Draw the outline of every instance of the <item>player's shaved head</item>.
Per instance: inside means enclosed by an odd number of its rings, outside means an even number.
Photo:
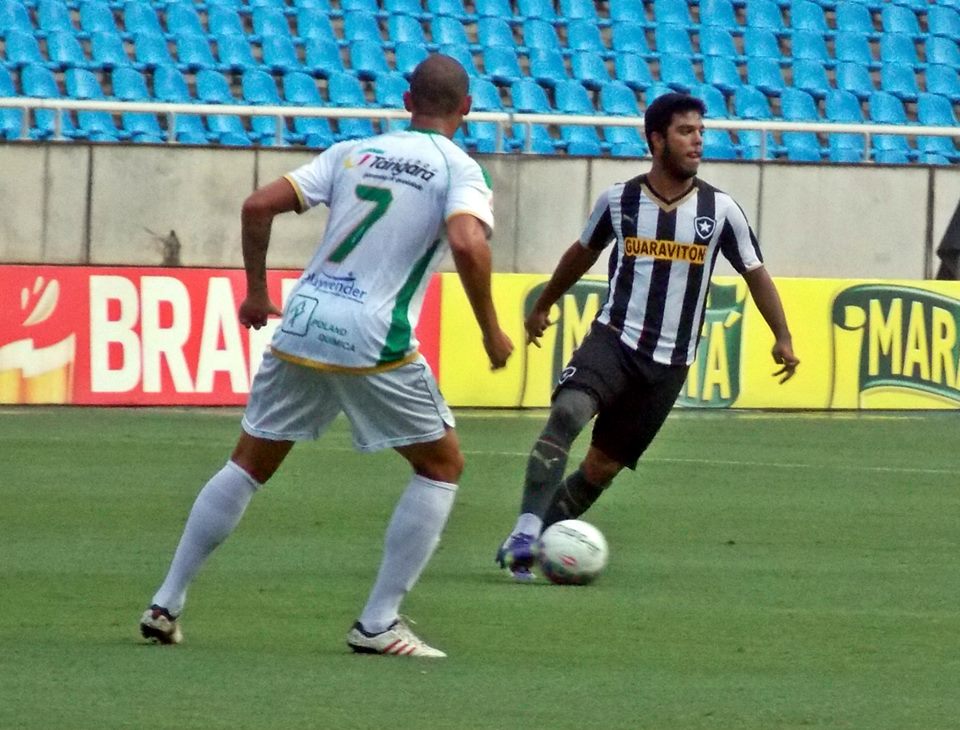
[[[440,54],[433,54],[420,63],[414,70],[410,80],[410,99],[416,113],[431,116],[447,116],[458,113],[465,97],[469,94],[469,78],[461,64],[451,57]]]

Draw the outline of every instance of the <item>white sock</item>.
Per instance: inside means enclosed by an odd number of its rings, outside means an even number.
[[[535,537],[539,537],[543,524],[543,519],[532,513],[524,513],[519,516],[514,529],[512,535],[523,533],[532,535]]]
[[[234,530],[253,495],[261,485],[235,463],[228,461],[226,465],[210,479],[197,496],[190,513],[167,575],[162,585],[152,599],[152,604],[166,608],[172,615],[177,616],[182,610],[188,586],[206,560],[213,552]]]
[[[419,577],[435,550],[453,505],[457,486],[451,483],[436,481],[414,474],[397,504],[386,532],[384,554],[375,584],[359,620],[365,631],[375,634],[384,631],[398,618],[400,603]]]

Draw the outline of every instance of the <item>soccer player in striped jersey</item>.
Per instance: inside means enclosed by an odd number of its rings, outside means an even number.
[[[216,547],[233,532],[254,493],[274,474],[296,441],[318,438],[341,411],[350,420],[355,448],[367,452],[392,447],[408,461],[414,471],[387,527],[382,564],[365,607],[346,638],[355,652],[422,657],[446,656],[417,637],[399,616],[400,605],[433,554],[453,504],[464,461],[450,411],[423,356],[418,353],[415,329],[430,276],[449,247],[482,334],[492,368],[503,368],[514,346],[500,327],[491,296],[491,256],[487,241],[493,226],[491,191],[481,167],[450,140],[470,107],[467,76],[460,64],[448,56],[432,55],[414,70],[404,104],[412,114],[410,129],[337,144],[294,172],[252,193],[242,209],[242,249],[247,278],[247,294],[238,311],[239,320],[245,327],[262,328],[271,315],[281,315],[267,294],[266,256],[273,217],[288,211],[302,212],[322,202],[331,208],[324,235],[287,302],[281,322],[253,382],[238,441],[227,464],[207,482],[195,501],[165,580],[140,620],[143,637],[168,645],[181,641],[179,618],[190,582]]]
[[[589,332],[558,379],[547,423],[529,455],[519,517],[513,530],[498,551],[496,561],[518,580],[531,580],[537,538],[545,527],[561,520],[579,517],[594,503],[624,467],[632,469],[659,430],[677,398],[696,353],[711,275],[718,255],[722,254],[745,279],[752,297],[774,336],[772,353],[781,383],[792,377],[798,364],[778,292],[764,266],[757,240],[735,199],[697,178],[702,149],[704,103],[692,96],[672,93],[657,98],[645,112],[645,130],[653,160],[650,172],[612,186],[600,195],[579,239],[567,249],[524,323],[529,341],[538,347],[554,303],[588,271],[611,241],[608,294]],[[564,479],[569,450],[576,437],[595,415],[591,444],[582,463]]]

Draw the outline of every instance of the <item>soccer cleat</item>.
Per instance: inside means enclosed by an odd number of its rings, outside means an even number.
[[[536,559],[537,553],[537,539],[534,535],[527,533],[519,533],[511,535],[498,551],[495,560],[501,567],[509,570],[514,580],[521,582],[528,582],[534,580],[535,576],[531,569]]]
[[[171,615],[168,610],[157,605],[153,605],[142,614],[140,622],[140,631],[142,636],[154,643],[165,644],[179,644],[182,640],[182,633],[177,618]]]
[[[408,656],[430,658],[442,658],[448,656],[443,652],[430,646],[413,633],[403,620],[399,618],[384,631],[376,634],[370,634],[365,631],[359,621],[354,624],[347,636],[347,643],[354,652],[398,656]]]

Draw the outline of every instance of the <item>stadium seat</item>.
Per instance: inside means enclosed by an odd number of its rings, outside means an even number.
[[[62,96],[53,73],[42,65],[29,65],[21,68],[21,85],[23,93],[26,97],[58,99]],[[55,137],[58,117],[58,112],[50,109],[38,109],[33,112],[33,122],[28,135],[34,139],[49,139]],[[71,116],[68,112],[64,111],[59,116],[60,132],[62,136],[69,138],[75,136],[76,132]]]
[[[694,53],[690,35],[684,26],[658,25],[654,33],[655,37],[656,49],[659,54],[669,54],[677,56],[685,56],[689,61],[698,55]]]
[[[652,84],[643,91],[644,101],[643,107],[645,108],[651,104],[658,97],[675,91],[668,84],[657,82]]]
[[[94,0],[86,0],[79,5],[80,28],[87,33],[95,33],[99,32],[119,34],[119,30],[116,24],[112,10],[107,3]]]
[[[353,76],[347,73],[335,73],[331,74],[328,80],[328,93],[330,104],[339,107],[366,107],[367,103],[363,88],[358,80]],[[374,127],[371,119],[359,118],[339,118],[337,122],[338,132],[337,139],[346,139],[366,137],[374,135]]]
[[[33,33],[10,29],[5,33],[5,57],[2,62],[9,68],[15,69],[34,64],[44,64],[46,60],[41,52],[37,39]]]
[[[252,18],[253,37],[250,39],[255,41],[271,37],[290,37],[290,26],[286,16],[282,9],[270,7],[258,7],[253,9]]]
[[[123,136],[117,128],[110,113],[105,111],[77,111],[77,136],[94,141],[116,141]],[[82,100],[99,100],[106,99],[97,77],[90,71],[85,69],[68,69],[64,74],[64,79],[67,95],[72,98]]]
[[[792,88],[786,88],[781,97],[781,112],[784,120],[798,122],[811,122],[820,121],[815,102],[811,96],[805,92]],[[782,143],[787,159],[794,161],[802,161],[807,162],[820,161],[822,156],[820,144],[816,134],[811,132],[783,132],[782,137]]]
[[[431,32],[433,42],[441,45],[456,45],[467,47],[471,45],[462,22],[457,18],[445,16],[435,16],[431,24]]]
[[[938,64],[928,66],[925,71],[926,91],[944,96],[954,103],[960,102],[960,77],[956,68]]]
[[[807,31],[817,33],[821,38],[831,32],[827,23],[823,7],[812,0],[794,0],[789,4],[790,20],[790,26],[794,33],[798,31]]]
[[[531,18],[524,21],[522,25],[522,32],[524,44],[528,48],[560,50],[561,46],[557,32],[553,24],[537,18]],[[482,45],[490,44],[509,45],[513,44],[512,34],[506,21],[500,21],[506,33],[483,33],[484,24],[497,24],[497,19],[486,18],[478,23],[478,37]]]
[[[377,0],[340,0],[340,8],[345,14],[358,12],[360,13],[376,15],[380,10]]]
[[[744,55],[748,57],[761,57],[774,58],[781,61],[784,57],[780,47],[776,36],[770,29],[749,27],[744,30],[744,47],[745,51]]]
[[[261,64],[273,72],[278,73],[283,73],[300,70],[302,66],[298,56],[297,50],[291,37],[281,35],[277,36],[267,36],[262,39],[261,44],[262,57]]]
[[[641,158],[649,155],[649,151],[645,142],[637,132],[637,138],[641,140],[641,143],[622,143],[614,142],[607,138],[607,140],[610,144],[610,156],[617,158]],[[611,126],[604,129],[616,129]]]
[[[739,26],[733,5],[729,0],[700,0],[700,22],[704,30],[708,27],[718,27],[733,32],[739,32]]]
[[[636,90],[644,90],[653,84],[654,80],[649,67],[642,56],[632,53],[617,53],[614,57],[615,76],[617,80]]]
[[[834,54],[837,62],[848,62],[861,64],[871,70],[878,70],[880,65],[873,55],[868,36],[860,33],[838,33],[834,36]]]
[[[531,49],[528,54],[529,65],[528,69],[530,77],[543,86],[550,88],[554,86],[560,81],[569,79],[562,54],[559,50],[551,49]]]
[[[118,34],[106,32],[96,32],[90,34],[91,65],[102,70],[108,70],[120,66],[132,65],[132,61],[127,55],[122,40]]]
[[[808,132],[784,132],[782,136],[782,143],[786,159],[792,162],[819,162],[823,159],[819,143],[815,134]]]
[[[712,119],[724,119],[730,117],[726,99],[721,91],[712,85],[704,83],[696,86],[692,88],[690,93],[704,102],[707,109],[706,116]]]
[[[474,62],[472,53],[469,47],[457,45],[440,45],[437,51],[453,58],[459,62],[467,72],[469,76],[474,77],[480,75]]]
[[[919,92],[916,77],[911,67],[893,63],[885,63],[881,69],[880,78],[880,85],[881,89],[895,95],[905,101],[915,101]]]
[[[294,117],[292,121],[293,133],[288,136],[288,140],[302,143],[309,147],[316,148],[326,148],[334,144],[336,140],[328,119],[321,117]],[[305,73],[293,72],[284,75],[282,84],[284,99],[289,103],[301,107],[312,107],[317,108],[325,106],[314,79]]]
[[[613,25],[611,33],[612,46],[614,53],[635,53],[647,56],[651,52],[647,40],[645,27],[639,23],[629,22],[621,22]]]
[[[620,81],[612,81],[600,88],[599,99],[600,109],[604,114],[618,116],[639,116],[640,114],[635,93],[627,85]]]
[[[885,68],[894,65],[916,67],[920,65],[919,58],[913,38],[903,34],[885,33],[880,36],[880,60]]]
[[[209,139],[224,145],[235,146],[246,146],[251,141],[239,116],[226,114],[215,114],[206,116],[206,125]],[[197,96],[200,101],[210,104],[232,104],[236,101],[231,92],[228,81],[219,72],[206,69],[196,73],[196,86]]]
[[[46,42],[48,65],[58,70],[63,70],[67,68],[80,68],[87,67],[89,63],[76,36],[70,31],[55,30],[47,33]]]
[[[685,28],[689,28],[694,25],[689,11],[689,7],[686,0],[654,0],[653,5],[653,16],[656,20],[658,24],[678,25]]]
[[[388,16],[387,23],[388,36],[393,43],[403,42],[416,43],[426,46],[427,42],[423,27],[420,22],[419,17],[411,15],[392,14]]]
[[[198,37],[205,37],[206,33],[203,27],[198,14],[193,5],[179,2],[174,2],[167,5],[164,12],[165,20],[168,32],[177,41],[189,36]]]
[[[749,58],[746,63],[747,77],[747,82],[769,96],[780,96],[786,86],[781,72],[779,63],[776,59],[768,58]]]
[[[926,64],[940,64],[954,67],[960,70],[960,49],[958,49],[958,39],[935,36],[931,36],[926,39],[925,46]]]
[[[272,76],[266,72],[256,69],[249,69],[242,76],[241,86],[243,99],[246,103],[256,105],[277,105],[281,103],[277,87]],[[250,118],[250,139],[258,144],[273,146],[283,143],[287,139],[286,125],[274,116],[259,116],[255,115]]]
[[[350,43],[349,48],[350,65],[354,74],[362,80],[374,80],[381,75],[390,72],[384,52],[382,44],[365,40],[357,40]]]
[[[561,137],[566,146],[567,155],[574,156],[600,157],[603,152],[602,145],[593,127],[562,125],[561,130]],[[595,138],[589,137],[592,132]]]
[[[612,81],[603,58],[599,54],[587,51],[571,53],[570,62],[574,78],[591,90],[599,90]]]
[[[394,16],[407,16],[419,19],[425,16],[425,11],[419,0],[384,0],[383,5],[383,9],[387,16],[388,20]]]
[[[865,100],[876,90],[870,72],[864,65],[850,62],[844,62],[837,65],[835,72],[835,77],[837,88],[851,92],[861,100]]]
[[[304,41],[315,39],[326,41],[336,42],[337,38],[328,15],[319,10],[310,8],[305,8],[298,11],[296,17],[297,36]]]
[[[746,5],[746,27],[769,30],[777,34],[785,33],[787,27],[780,9],[775,0],[751,0]]]
[[[615,24],[622,22],[631,22],[640,24],[645,26],[649,25],[644,9],[643,3],[637,2],[634,0],[609,0],[608,9],[610,20]]]
[[[176,43],[177,53],[177,67],[182,71],[195,72],[203,68],[215,69],[217,65],[206,36],[188,35],[178,36]]]
[[[599,24],[602,22],[598,16],[596,6],[594,0],[559,0],[559,18],[566,21],[577,20],[582,20]]]
[[[700,53],[705,59],[709,57],[719,57],[728,59],[732,61],[740,61],[744,59],[737,51],[732,34],[727,29],[720,27],[705,26],[700,30],[699,39]]]
[[[244,4],[242,0],[207,0],[208,9],[218,7],[228,8],[237,11],[239,11]]]
[[[321,38],[312,38],[305,43],[305,58],[304,67],[312,74],[326,78],[332,73],[344,71],[339,45],[335,41]]]
[[[609,50],[604,43],[597,25],[584,20],[575,20],[567,24],[567,46],[571,52],[582,51],[590,51],[600,53],[607,57]]]
[[[489,152],[497,150],[498,144],[499,125],[493,122],[474,122],[468,115],[466,126],[466,138],[468,145],[478,151]],[[477,111],[503,111],[499,90],[492,82],[481,78],[471,78],[470,91],[473,101],[473,109]],[[500,148],[505,150],[508,140],[501,139]]]
[[[420,62],[424,60],[429,54],[428,49],[423,45],[412,43],[405,43],[399,42],[395,44],[394,53],[394,61],[396,70],[405,76],[409,76]],[[471,70],[467,69],[469,75]],[[475,68],[473,72],[475,75]]]
[[[242,72],[248,68],[256,67],[257,63],[253,56],[251,48],[246,36],[225,35],[216,37],[218,66],[221,71],[230,71],[236,73]]]
[[[231,91],[229,82],[221,73],[211,70],[202,70],[196,74],[196,95],[199,100],[208,104],[233,104],[236,100]]]
[[[952,105],[946,97],[931,93],[923,93],[918,96],[917,109],[917,117],[920,124],[930,126],[958,126],[957,118]]]
[[[156,13],[149,3],[134,1],[125,3],[123,7],[123,21],[125,32],[129,34],[147,33],[163,37],[164,33]]]
[[[825,116],[828,121],[835,122],[858,123],[863,122],[863,117],[859,102],[856,97],[848,92],[839,90],[831,90],[825,98]],[[858,162],[862,161],[865,150],[864,138],[862,134],[844,133],[833,133],[828,136],[828,154],[831,161],[838,162]]]
[[[154,96],[157,100],[174,103],[188,103],[192,101],[185,78],[175,67],[159,67],[153,70],[153,78]]]
[[[824,37],[821,32],[802,30],[793,32],[791,39],[791,55],[794,60],[814,60],[829,66],[834,65],[828,52]]]
[[[922,158],[926,158],[932,155],[941,156],[953,164],[960,162],[960,153],[957,149],[952,137],[945,136],[922,135],[917,137],[916,141],[918,154]]]
[[[455,18],[458,22],[465,21],[473,21],[474,19],[466,10],[462,0],[427,0],[426,4],[428,12],[435,16],[443,16]]]
[[[876,163],[883,164],[909,164],[913,158],[913,154],[910,150],[896,149],[873,149],[873,158]],[[880,135],[881,138],[886,135]]]
[[[703,64],[703,74],[704,82],[717,88],[728,96],[734,94],[743,84],[737,66],[731,58],[719,56],[705,56]]]
[[[482,54],[485,76],[499,84],[510,85],[524,76],[519,64],[517,54],[513,47],[497,46],[485,47]]]
[[[554,90],[555,96],[554,108],[564,114],[580,114],[595,115],[596,111],[586,89],[576,80],[566,80],[557,84]]]
[[[372,13],[358,12],[345,12],[343,27],[344,38],[348,43],[359,40],[373,41],[382,44],[384,42],[376,16]]]
[[[878,91],[870,96],[868,107],[871,121],[881,124],[896,125],[906,125],[908,120],[902,102],[896,97],[886,92]],[[872,134],[871,139],[872,148],[875,154],[881,151],[897,151],[908,155],[912,154],[907,138],[903,135],[883,134]]]
[[[378,105],[385,108],[404,109],[403,95],[409,88],[409,84],[405,78],[400,74],[395,72],[389,72],[379,77],[375,86],[375,98]],[[403,126],[407,126],[406,121]]]
[[[688,56],[662,53],[660,57],[660,80],[680,92],[688,93],[692,87],[696,86],[699,82],[691,60]]]
[[[936,5],[929,5],[927,11],[927,21],[928,33],[933,36],[940,37],[944,37],[956,41],[960,36],[960,12],[953,8]]]
[[[134,40],[135,63],[141,68],[151,69],[158,66],[173,65],[174,61],[168,50],[166,39],[161,35],[157,35],[146,33],[137,33]]]
[[[916,14],[909,8],[893,3],[885,3],[881,11],[881,22],[883,33],[905,34],[913,38],[921,37],[920,29]]]
[[[36,17],[39,30],[45,33],[61,32],[76,33],[77,29],[74,25],[70,11],[67,5],[59,0],[40,0],[36,7]],[[21,28],[32,33],[32,28]]]
[[[557,21],[557,17],[552,0],[517,0],[517,15],[527,19],[532,18],[536,18],[544,20],[551,23]]]
[[[734,108],[737,118],[747,120],[767,120],[772,119],[772,113],[769,101],[763,93],[757,89],[749,86],[741,86],[734,95]]]
[[[508,0],[475,0],[474,7],[478,18],[487,17],[498,17],[507,20],[513,16],[513,11]]]
[[[871,36],[875,36],[876,32],[870,12],[864,3],[857,2],[838,2],[835,12],[835,20],[837,32],[852,33]]]
[[[703,156],[705,159],[724,160],[733,160],[738,159],[738,151],[732,140],[729,132],[725,130],[721,129],[710,128],[705,130],[703,138]]]
[[[823,99],[832,88],[823,65],[816,61],[799,60],[793,64],[793,86],[808,93],[816,99]]]
[[[530,79],[521,79],[511,84],[511,105],[515,112],[544,114],[552,111],[544,89]],[[530,151],[542,153],[548,153],[553,151],[553,141],[546,126],[541,124],[531,124],[530,129]],[[523,123],[518,123],[514,126],[513,135],[514,144],[522,149],[526,149],[527,135],[527,125]]]
[[[242,22],[236,11],[228,7],[216,6],[212,6],[207,10],[208,30],[209,34],[214,37],[235,36],[244,36],[247,35]]]
[[[480,47],[484,48],[494,46],[511,48],[516,50],[518,45],[514,38],[513,33],[507,21],[501,18],[484,17],[479,19],[476,25],[477,29],[477,39]],[[549,48],[549,45],[534,46],[535,47]],[[555,48],[559,48],[558,42]]]

